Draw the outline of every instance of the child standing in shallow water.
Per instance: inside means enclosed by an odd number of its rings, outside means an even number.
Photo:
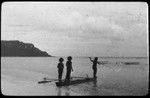
[[[98,62],[98,57],[95,57],[94,61],[93,59],[92,61],[91,57],[89,57],[90,61],[93,62],[93,67],[92,65],[93,73],[93,78],[97,78],[96,73],[97,75],[97,64],[100,64],[100,62]]]
[[[64,60],[65,59],[61,58],[60,57],[59,62],[57,66],[58,70],[58,77],[60,83],[62,79],[62,77],[64,66],[63,62]]]
[[[69,60],[66,62],[66,66],[67,70],[65,71],[67,71],[66,75],[66,79],[64,80],[69,81],[70,79],[71,71],[73,71],[72,62],[71,63],[72,57],[70,55],[67,59]]]

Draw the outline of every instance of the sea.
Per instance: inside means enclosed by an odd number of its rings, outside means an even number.
[[[106,62],[103,64],[97,65],[97,79],[96,81],[78,84],[67,86],[57,87],[55,84],[56,80],[58,77],[58,71],[57,66],[60,57],[1,57],[1,91],[3,95],[10,96],[130,96],[128,95],[135,96],[144,96],[148,94],[149,90],[149,58],[147,57],[138,57],[140,58],[132,57],[127,58],[125,57],[117,57],[119,58],[111,57],[100,57],[99,56],[98,61],[102,62]],[[89,77],[93,77],[92,63],[89,59],[88,57],[73,57],[72,61],[73,71],[70,76],[77,79],[80,78]],[[38,82],[43,80],[45,77],[54,81],[49,82],[47,83],[39,84]],[[63,79],[65,78],[66,74],[66,66],[65,66],[67,59],[66,57],[62,57],[64,58],[64,64]]]

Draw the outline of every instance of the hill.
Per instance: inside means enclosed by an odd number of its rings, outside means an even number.
[[[40,56],[48,57],[52,55],[50,55],[46,52],[45,51],[41,51],[41,50],[35,47],[34,46],[33,44],[29,43],[24,43],[17,40],[10,41],[6,41],[2,40],[1,43],[1,57],[10,56],[14,56],[18,57],[16,56],[23,57],[42,57]]]

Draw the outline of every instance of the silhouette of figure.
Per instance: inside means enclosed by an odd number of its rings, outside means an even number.
[[[62,79],[63,70],[64,66],[63,62],[64,60],[65,59],[61,58],[60,57],[59,62],[57,66],[58,70],[58,79],[60,83]]]
[[[67,73],[66,74],[66,81],[69,81],[70,79],[71,71],[73,71],[72,64],[71,59],[72,61],[72,57],[70,55],[67,59],[69,60],[66,62]]]
[[[90,61],[93,62],[93,67],[92,65],[93,73],[93,77],[96,78],[97,78],[96,73],[97,75],[97,64],[101,64],[97,61],[98,59],[98,57],[95,57],[94,61],[93,59],[92,61],[91,57],[89,57]]]

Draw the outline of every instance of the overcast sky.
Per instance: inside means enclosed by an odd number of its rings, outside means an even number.
[[[69,56],[67,55],[76,56],[147,56],[148,52],[148,7],[147,3],[143,2],[4,2],[2,5],[2,9],[1,14],[2,12],[1,39],[4,40],[19,40],[25,42],[32,43],[41,50],[46,51],[51,55],[60,56]]]

